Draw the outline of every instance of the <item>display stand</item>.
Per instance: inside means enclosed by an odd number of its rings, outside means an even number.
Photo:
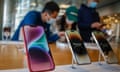
[[[102,65],[101,60],[101,53],[99,49],[99,51],[98,62],[99,65]]]
[[[68,43],[68,47],[69,47],[72,54],[72,62],[71,66],[72,64],[71,68],[73,69],[77,69],[76,68],[75,66],[77,61],[76,62],[75,56],[72,50],[72,45],[71,47],[70,43]],[[69,42],[70,42],[68,37],[66,33],[65,34],[66,38],[68,41]]]
[[[99,47],[99,51],[98,62],[99,65],[102,65],[101,60],[101,56],[103,56],[104,61],[107,62],[107,61],[105,57],[100,48],[98,44],[97,43],[97,47]]]
[[[102,66],[101,57],[102,56],[105,62],[109,64],[114,64],[115,62],[115,65],[118,61],[118,60],[114,53],[113,52],[112,50],[110,55],[107,55],[103,52],[102,53],[102,49],[100,49],[100,47],[97,42],[97,46],[99,50],[98,62],[100,66],[101,64]],[[112,55],[111,59],[110,56],[111,55]],[[110,54],[110,51],[109,52]]]
[[[73,58],[72,56],[72,67],[71,65],[72,69],[76,69],[76,63]]]

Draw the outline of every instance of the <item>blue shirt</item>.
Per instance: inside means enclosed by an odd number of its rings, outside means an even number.
[[[52,35],[51,31],[50,30],[50,24],[48,24],[42,21],[41,17],[41,13],[36,11],[31,11],[27,13],[27,14],[21,22],[14,34],[12,38],[12,40],[16,41],[20,40],[19,39],[20,34],[19,36],[21,27],[23,27],[25,25],[39,25],[43,27],[45,31],[48,42],[53,42],[59,39],[59,36],[56,34]]]

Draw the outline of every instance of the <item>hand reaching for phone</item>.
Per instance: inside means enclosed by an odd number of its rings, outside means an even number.
[[[60,37],[65,35],[65,32],[63,31],[61,32],[60,33],[59,31],[58,36],[60,36]]]
[[[91,28],[101,29],[102,26],[103,25],[98,22],[94,22],[91,26]]]

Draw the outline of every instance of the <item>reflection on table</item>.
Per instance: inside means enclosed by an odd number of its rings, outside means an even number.
[[[0,70],[7,69],[16,69],[23,68],[27,68],[27,62],[26,55],[24,51],[25,47],[24,49],[24,43],[22,42],[14,42],[10,41],[6,42],[0,41]],[[56,43],[50,43],[49,46],[51,50],[52,55],[56,66],[61,65],[66,65],[71,64],[72,60],[72,56],[69,48],[67,47],[62,48],[58,46],[56,46]],[[88,51],[88,53],[90,57],[92,62],[98,61],[98,57],[99,51],[97,49],[93,49],[89,48],[87,49]],[[118,43],[118,46],[114,46],[114,44],[111,46],[116,48],[114,48],[115,50],[115,51],[119,58],[119,62],[120,60],[120,51],[119,49],[120,45]]]

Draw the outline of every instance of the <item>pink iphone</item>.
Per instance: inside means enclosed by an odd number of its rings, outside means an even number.
[[[28,60],[28,64],[29,66],[30,72],[38,72],[52,70],[55,68],[54,62],[49,48],[48,45],[45,34],[43,27],[39,26],[24,26],[22,29],[24,37],[24,42],[26,47],[26,51]]]

